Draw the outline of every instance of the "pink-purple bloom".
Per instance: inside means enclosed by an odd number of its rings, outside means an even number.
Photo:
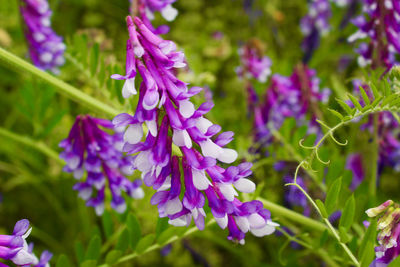
[[[107,186],[111,193],[111,207],[120,213],[126,211],[126,203],[124,198],[122,192],[133,198],[142,198],[144,193],[141,187],[141,180],[139,179],[132,181],[125,177],[131,175],[133,171],[130,166],[133,159],[128,156],[124,156],[122,152],[123,140],[123,134],[117,130],[110,121],[103,119],[95,118],[88,115],[78,115],[68,137],[59,144],[64,150],[59,156],[67,162],[64,171],[72,173],[78,181],[73,188],[78,191],[81,198],[85,200],[87,205],[94,207],[97,214],[101,215],[104,210],[105,191]]]
[[[271,73],[271,68],[272,62],[268,57],[263,55],[260,43],[257,39],[249,42],[238,50],[241,62],[241,66],[237,67],[236,71],[239,76],[240,77],[248,79],[253,78],[258,80],[258,81],[263,83],[267,81],[267,79]]]
[[[203,207],[207,203],[215,219],[221,228],[229,228],[229,239],[244,244],[245,233],[249,231],[258,237],[270,234],[275,230],[276,224],[272,222],[270,212],[264,208],[260,201],[241,202],[237,198],[239,192],[250,193],[255,190],[255,184],[248,178],[251,174],[251,163],[242,163],[237,166],[229,166],[237,159],[237,151],[225,147],[233,138],[233,132],[225,132],[218,134],[221,129],[203,116],[213,108],[213,102],[202,103],[197,109],[189,99],[200,92],[203,88],[196,87],[188,88],[188,84],[176,78],[175,72],[186,65],[184,54],[176,49],[176,45],[172,41],[164,40],[156,35],[137,17],[127,17],[129,37],[127,44],[126,75],[113,75],[113,79],[125,79],[123,90],[124,98],[137,93],[134,81],[136,75],[140,74],[142,81],[139,87],[139,99],[134,116],[126,113],[117,115],[112,122],[117,127],[125,127],[123,151],[133,156],[132,168],[140,171],[145,184],[157,191],[150,200],[153,205],[157,205],[160,217],[168,217],[170,224],[177,226],[186,226],[191,223],[192,217],[198,229],[204,229],[206,214]],[[227,168],[220,166],[219,162],[229,164]],[[148,132],[143,129],[143,124],[147,125]]]
[[[385,67],[389,70],[396,62],[396,55],[398,55],[400,51],[400,2],[397,0],[364,0],[363,14],[352,20],[352,22],[359,28],[358,31],[348,38],[351,43],[358,39],[365,39],[365,41],[361,42],[356,50],[359,54],[358,61],[359,65],[363,67],[367,65],[371,64],[373,68],[380,67]]]
[[[39,260],[33,253],[33,245],[32,243],[28,246],[26,239],[29,235],[32,229],[29,226],[29,221],[25,219],[18,221],[15,225],[12,235],[0,235],[0,258],[4,260],[8,260],[12,262],[18,266],[24,266],[45,267],[49,266],[48,263],[52,256],[51,252],[45,251],[43,252]],[[2,264],[1,266],[7,266],[9,265]]]
[[[63,42],[63,38],[56,34],[51,27],[51,19],[52,12],[49,7],[47,0],[22,0],[20,8],[22,16],[26,25],[25,30],[25,35],[29,48],[30,57],[34,65],[43,70],[50,70],[55,73],[59,72],[58,68],[63,65],[65,61],[64,54],[66,47]]]
[[[154,12],[160,12],[162,16],[168,21],[173,21],[176,17],[178,15],[178,11],[171,5],[177,0],[130,0],[131,4],[131,13],[137,14],[142,20],[146,27],[156,34],[164,34],[169,31],[169,27],[166,25],[162,25],[156,28],[154,28],[151,22],[155,17]]]

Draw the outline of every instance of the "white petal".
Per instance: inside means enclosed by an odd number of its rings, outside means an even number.
[[[213,158],[217,158],[221,153],[222,152],[222,148],[209,139],[208,139],[205,141],[199,142],[202,152],[202,153],[204,156],[208,156]]]
[[[155,137],[157,136],[157,122],[154,120],[150,120],[152,121],[145,121],[148,128],[152,136]]]
[[[168,222],[169,224],[174,226],[179,227],[187,226],[186,216],[183,216],[179,217],[173,220],[169,220]]]
[[[141,141],[141,140],[143,136],[143,129],[141,124],[132,124],[131,123],[125,132],[124,137],[124,141],[129,143],[132,144],[136,144]]]
[[[165,211],[167,215],[172,215],[177,213],[181,211],[183,207],[181,202],[178,195],[178,197],[175,198],[171,200],[167,201]]]
[[[120,213],[124,213],[127,207],[126,203],[124,203],[126,202],[122,203],[115,208],[116,212],[122,214]]]
[[[183,101],[179,101],[179,111],[181,115],[185,118],[189,118],[190,117],[194,114],[195,110],[193,103],[188,100],[181,100]]]
[[[266,223],[266,222],[263,217],[256,213],[254,213],[249,216],[248,215],[248,219],[250,226],[251,229],[256,228],[254,229],[262,228]]]
[[[168,21],[173,21],[176,17],[178,13],[177,9],[173,8],[172,5],[167,5],[161,12],[162,16]]]
[[[171,186],[171,178],[172,177],[168,176],[162,185],[157,191],[164,191],[168,190]]]
[[[219,226],[223,229],[225,229],[227,227],[228,223],[228,217],[225,213],[225,216],[221,218],[215,218],[216,221]]]
[[[136,158],[134,162],[134,164],[135,168],[136,168],[143,173],[147,173],[152,168],[152,164],[149,159],[150,152],[148,151],[144,151],[140,153],[139,153]]]
[[[12,258],[10,259],[17,265],[29,265],[33,264],[34,265],[38,264],[38,260],[34,255],[30,254],[27,250],[23,249],[22,249]]]
[[[40,55],[40,60],[45,63],[50,63],[52,61],[53,57],[53,55],[51,53],[47,52],[44,53]]]
[[[195,187],[199,190],[206,190],[211,183],[210,182],[208,178],[206,176],[204,171],[196,170],[197,169],[192,169],[193,183]]]
[[[76,169],[73,171],[73,175],[75,179],[79,179],[82,178],[82,177],[84,173],[84,172],[83,168],[79,168],[81,169]]]
[[[80,158],[78,156],[74,156],[71,158],[66,160],[66,162],[69,168],[73,170],[77,168],[80,163]]]
[[[227,148],[223,148],[222,151],[217,158],[220,161],[228,164],[233,162],[237,159],[238,155],[236,151],[232,149]]]
[[[135,78],[129,78],[128,80],[127,78],[122,89],[122,96],[125,98],[127,98],[131,96],[132,95],[136,95],[137,93],[136,89],[135,88]]]
[[[249,231],[250,227],[249,222],[246,217],[240,216],[235,216],[235,221],[240,230],[245,233]]]
[[[23,236],[22,234],[22,238],[25,239],[29,236],[32,230],[32,228],[31,226]]]
[[[95,211],[98,216],[101,216],[103,214],[104,210],[104,205],[103,203],[99,205],[98,204],[95,208]]]
[[[256,236],[258,237],[262,237],[263,236],[272,234],[275,230],[275,226],[267,224],[263,227],[258,229],[251,229],[251,233]]]
[[[219,188],[221,192],[225,197],[228,201],[232,201],[234,200],[234,196],[238,194],[237,193],[234,188],[233,188],[231,184],[218,184],[218,188]]]
[[[190,149],[192,146],[191,138],[190,137],[186,130],[174,130],[173,133],[173,143],[178,146],[184,146]]]
[[[235,188],[241,192],[246,193],[251,193],[255,191],[256,187],[255,183],[250,180],[245,178],[242,178],[238,180],[234,183]]]
[[[92,192],[92,188],[90,187],[88,187],[84,189],[79,191],[78,195],[81,199],[86,200],[88,200],[91,196]]]
[[[137,199],[142,199],[144,196],[144,192],[142,188],[138,188],[136,189],[131,193],[131,197]]]
[[[195,220],[196,220],[199,214],[198,215],[198,211],[195,207],[193,210],[191,210],[192,215],[194,219]]]
[[[212,122],[207,119],[203,117],[201,117],[196,120],[196,127],[204,134],[206,133],[209,127],[213,125]]]

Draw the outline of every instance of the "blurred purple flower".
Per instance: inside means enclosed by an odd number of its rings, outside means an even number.
[[[30,57],[34,65],[43,70],[50,70],[55,73],[59,72],[58,68],[65,63],[64,52],[66,48],[62,38],[55,33],[51,27],[51,22],[50,20],[52,13],[49,7],[47,0],[22,0],[21,3],[20,10],[26,26],[24,33],[29,46]]]
[[[365,178],[364,170],[362,164],[362,158],[361,154],[356,153],[354,154],[350,154],[347,159],[346,164],[346,169],[350,170],[353,174],[353,178],[349,188],[353,191],[354,191]]]
[[[188,226],[193,218],[198,229],[204,229],[204,219],[206,215],[203,209],[207,199],[212,214],[221,228],[229,228],[229,239],[244,244],[245,233],[249,231],[258,236],[270,235],[275,229],[276,224],[271,221],[270,212],[263,208],[261,201],[239,202],[237,191],[248,193],[255,191],[255,184],[245,177],[251,176],[251,163],[244,163],[224,169],[216,161],[231,164],[237,159],[237,151],[225,147],[233,138],[233,132],[224,132],[213,138],[222,128],[203,117],[213,106],[212,102],[203,103],[197,109],[189,99],[200,92],[203,88],[196,87],[188,88],[187,84],[177,79],[174,71],[185,66],[183,53],[176,50],[176,46],[172,41],[164,40],[155,34],[138,18],[127,17],[127,25],[130,38],[127,45],[126,76],[114,74],[113,79],[126,79],[122,94],[126,97],[136,93],[135,85],[132,81],[138,72],[144,81],[140,84],[138,104],[134,116],[124,113],[116,116],[113,121],[115,127],[125,127],[123,151],[129,154],[133,154],[132,167],[140,171],[145,184],[157,190],[150,201],[154,205],[158,205],[159,217],[168,217],[170,224],[177,226]],[[144,137],[143,123],[147,124],[148,132]],[[178,155],[173,155],[172,147],[179,149]]]
[[[286,187],[286,188],[284,200],[285,206],[290,207],[288,208],[294,209],[297,207],[301,208],[305,216],[310,216],[311,210],[306,197],[296,186],[290,186]],[[307,190],[307,186],[304,182],[302,177],[298,176],[296,180],[296,183],[302,187],[303,189]],[[283,179],[284,183],[294,183],[294,179],[292,176],[286,175]]]
[[[305,54],[304,57],[303,62],[307,63],[310,59],[313,53],[319,45],[320,37],[326,34],[330,29],[329,20],[332,15],[331,10],[330,4],[328,0],[311,0],[309,3],[307,15],[302,18],[300,23],[300,27],[302,32],[304,36],[304,39],[302,44],[302,48]]]
[[[59,155],[68,164],[64,167],[64,171],[72,173],[76,179],[81,180],[73,186],[75,190],[79,191],[79,197],[85,200],[87,205],[95,208],[97,215],[101,215],[104,211],[105,189],[107,184],[112,196],[111,207],[120,213],[124,212],[126,208],[126,204],[122,195],[122,191],[126,192],[130,197],[137,198],[142,198],[144,194],[143,190],[140,188],[141,180],[130,181],[123,175],[130,175],[134,172],[130,165],[133,158],[123,156],[121,151],[124,141],[122,133],[118,132],[110,121],[92,117],[88,115],[78,115],[67,139],[63,140],[59,145],[65,150]],[[104,131],[100,127],[107,129],[109,131]],[[107,133],[114,130],[114,134]]]
[[[400,51],[400,2],[397,0],[364,0],[363,14],[352,20],[353,24],[359,28],[357,32],[352,35],[348,38],[348,42],[353,42],[359,39],[364,39],[369,38],[364,42],[360,43],[356,51],[359,55],[358,62],[361,67],[371,64],[373,68],[382,67],[391,68],[396,61],[395,57]]]
[[[271,73],[270,68],[272,64],[271,60],[267,56],[263,56],[262,50],[263,51],[261,42],[255,39],[253,39],[245,45],[238,50],[241,62],[241,66],[237,67],[236,71],[239,77],[248,79],[253,78],[258,80],[258,81],[263,83],[266,82],[268,77]]]

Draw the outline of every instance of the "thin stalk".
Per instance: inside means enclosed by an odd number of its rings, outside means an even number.
[[[63,160],[59,158],[59,154],[55,151],[50,148],[44,143],[40,141],[34,140],[28,137],[19,135],[0,127],[0,135],[13,141],[28,146],[41,152],[47,156],[55,160],[60,164],[64,164]]]
[[[7,65],[12,67],[23,73],[28,73],[33,75],[54,86],[57,91],[62,94],[74,101],[87,106],[92,109],[98,112],[104,113],[111,117],[113,117],[120,113],[119,111],[88,95],[76,88],[68,84],[54,76],[46,72],[39,69],[33,65],[26,61],[1,48],[0,49],[0,61]]]
[[[374,129],[373,136],[373,140],[372,157],[370,161],[372,165],[371,166],[369,185],[369,196],[373,202],[374,200],[375,202],[376,190],[378,175],[378,159],[379,149],[378,122],[378,114],[374,114],[373,117],[373,125]]]

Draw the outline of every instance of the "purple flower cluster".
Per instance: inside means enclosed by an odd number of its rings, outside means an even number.
[[[352,21],[359,29],[358,31],[348,38],[349,42],[353,42],[358,39],[362,39],[369,38],[367,42],[360,43],[356,51],[359,55],[358,60],[359,65],[363,67],[367,65],[371,64],[373,68],[380,67],[385,67],[389,70],[396,61],[396,56],[400,51],[400,2],[397,0],[364,0],[364,14],[359,16]]]
[[[275,230],[276,224],[271,221],[270,212],[264,208],[260,201],[241,202],[236,198],[238,191],[248,193],[255,191],[255,184],[247,178],[251,173],[251,163],[242,163],[237,166],[221,167],[216,161],[229,164],[237,159],[237,151],[225,147],[233,138],[233,132],[224,132],[215,137],[222,128],[203,117],[214,105],[210,102],[201,104],[196,110],[190,99],[203,89],[196,87],[188,88],[187,84],[176,78],[175,70],[185,66],[183,53],[176,50],[176,46],[172,41],[164,40],[155,34],[137,17],[126,17],[129,34],[127,45],[126,76],[114,74],[113,79],[124,79],[123,96],[128,97],[136,92],[134,80],[138,72],[142,79],[139,89],[139,99],[134,116],[125,113],[117,115],[112,122],[117,127],[125,127],[123,151],[133,156],[132,167],[140,171],[145,184],[157,191],[150,202],[158,207],[160,217],[168,217],[170,224],[177,226],[188,226],[193,218],[198,229],[203,229],[206,214],[203,208],[207,202],[215,219],[221,228],[229,228],[229,239],[244,244],[245,233],[249,231],[258,237],[270,234]],[[143,124],[147,125],[148,131],[144,135]]]
[[[241,66],[237,67],[236,71],[239,76],[240,77],[248,79],[253,78],[258,80],[258,81],[263,83],[267,81],[267,79],[271,73],[271,69],[270,68],[272,64],[271,60],[267,56],[263,56],[262,50],[259,40],[252,40],[238,50],[241,62]]]
[[[329,0],[312,0],[309,4],[308,11],[307,15],[303,17],[300,23],[300,27],[302,32],[304,36],[304,39],[302,44],[302,48],[305,53],[304,62],[308,62],[311,57],[313,52],[319,45],[321,35],[325,35],[330,29],[329,20],[332,15]]]
[[[294,209],[297,207],[301,208],[305,216],[310,216],[311,212],[311,209],[308,203],[308,201],[305,195],[295,186],[289,186],[286,191],[285,194],[285,202],[284,200],[285,206],[286,206],[292,209]],[[307,187],[305,183],[303,178],[299,175],[296,180],[296,183],[302,187],[304,189],[308,188]],[[288,175],[286,175],[283,179],[285,184],[288,183],[293,183],[294,181],[293,177]]]
[[[110,121],[92,117],[88,115],[79,115],[71,129],[68,138],[60,142],[60,146],[65,150],[60,155],[67,163],[63,171],[72,173],[76,179],[81,180],[73,186],[75,190],[79,191],[79,196],[86,201],[86,205],[94,207],[97,214],[100,215],[104,212],[105,188],[107,183],[112,196],[111,207],[120,213],[126,211],[126,204],[121,191],[128,193],[126,194],[133,198],[142,198],[144,193],[141,187],[141,179],[131,181],[124,176],[133,174],[131,167],[132,158],[124,156],[122,152],[123,140],[123,134],[116,129]],[[100,126],[110,131],[116,130],[116,134],[110,134],[106,131],[102,130]]]
[[[130,0],[131,4],[131,14],[136,13],[142,20],[146,27],[150,29],[153,33],[158,34],[164,34],[169,31],[169,27],[166,25],[162,25],[157,28],[154,28],[150,21],[155,18],[154,13],[159,11],[163,17],[168,21],[173,21],[178,14],[178,10],[171,6],[177,0]]]
[[[368,210],[366,212],[369,217],[379,217],[377,226],[378,232],[377,240],[378,239],[379,246],[375,248],[376,258],[371,264],[370,266],[377,267],[383,267],[388,265],[395,258],[400,255],[400,209],[399,205],[395,203],[390,199],[379,206]]]
[[[29,266],[33,265],[35,267],[45,267],[49,266],[48,263],[52,257],[51,253],[47,251],[44,251],[39,260],[33,253],[33,243],[27,245],[26,239],[29,235],[32,229],[33,228],[29,228],[29,221],[25,219],[16,222],[12,235],[0,235],[0,258],[4,260],[8,260],[12,261],[15,265],[20,266]],[[3,264],[0,262],[0,267],[7,267],[8,265]]]
[[[319,80],[316,75],[316,71],[311,69],[304,65],[299,65],[295,70],[291,76],[287,77],[276,74],[272,76],[270,86],[267,90],[264,103],[255,111],[256,141],[263,143],[268,144],[272,141],[271,128],[275,130],[279,129],[286,118],[291,117],[295,118],[298,125],[309,125],[308,133],[319,133],[319,128],[314,120],[308,121],[306,117],[307,113],[311,113],[313,118],[318,114],[317,102],[327,102],[330,94],[330,90],[326,88],[321,91],[319,87]]]
[[[52,12],[49,7],[47,0],[22,0],[20,8],[22,16],[26,25],[25,32],[25,36],[29,45],[29,51],[30,57],[35,66],[44,70],[50,70],[55,73],[59,72],[58,68],[63,65],[65,61],[64,56],[64,52],[66,48],[62,38],[55,33],[51,27],[51,22],[50,20]]]
[[[399,134],[397,130],[399,126],[398,121],[394,117],[391,112],[380,112],[377,116],[378,140],[377,140],[379,147],[378,173],[381,173],[386,166],[393,168],[396,172],[400,172],[400,138]],[[371,90],[367,84],[363,83],[359,80],[353,80],[354,93],[359,94],[359,87],[363,88],[372,101],[373,99]],[[374,131],[374,120],[373,116],[369,116],[367,123],[363,124],[360,129],[364,130],[368,130],[372,135]],[[365,104],[362,98],[360,96],[360,102],[363,106]]]

